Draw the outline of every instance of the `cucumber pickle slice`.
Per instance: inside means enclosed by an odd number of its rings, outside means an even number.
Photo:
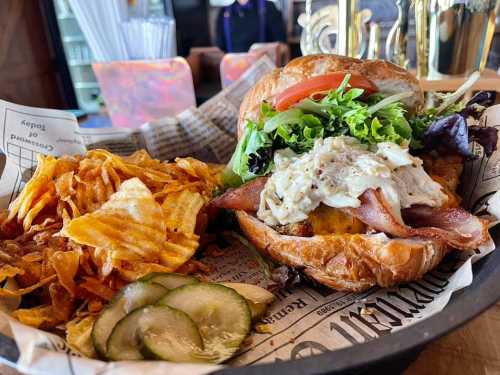
[[[167,360],[173,362],[194,362],[201,361],[192,353],[203,352],[203,342],[197,327],[191,318],[183,312],[166,306],[157,306],[149,305],[133,311],[117,323],[108,341],[108,357],[113,360],[138,360],[146,358]]]
[[[166,305],[185,312],[197,325],[203,341],[204,350],[191,354],[200,360],[218,363],[230,358],[239,348],[242,342],[251,330],[251,312],[245,299],[234,290],[219,284],[199,283],[200,284],[187,285],[174,289],[159,301],[157,305]]]
[[[250,309],[253,323],[259,321],[265,314],[269,305],[274,301],[275,297],[272,293],[265,289],[256,285],[250,284],[231,282],[222,282],[220,284],[235,290],[239,294],[246,299]]]
[[[177,273],[154,272],[147,275],[140,279],[142,281],[146,281],[155,283],[161,285],[169,290],[171,290],[184,285],[200,283],[196,277]]]
[[[151,304],[156,302],[168,292],[168,289],[158,284],[140,281],[129,284],[129,285],[120,291],[110,302],[107,307],[103,310],[95,322],[93,327],[91,336],[97,353],[103,358],[107,358],[107,341],[113,329],[118,322],[129,313],[134,310],[145,305]]]

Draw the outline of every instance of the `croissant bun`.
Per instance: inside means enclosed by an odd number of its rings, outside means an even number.
[[[387,287],[421,278],[425,273],[436,267],[450,249],[443,241],[437,240],[416,238],[400,239],[391,239],[383,234],[342,234],[316,235],[312,237],[299,237],[282,235],[253,216],[243,211],[237,211],[236,215],[241,228],[246,236],[257,249],[281,263],[302,269],[305,274],[322,284],[338,290],[345,291],[359,292],[376,285]]]

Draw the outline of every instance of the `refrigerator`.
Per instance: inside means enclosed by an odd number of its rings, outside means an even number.
[[[102,99],[100,95],[100,89],[92,69],[92,53],[86,41],[75,17],[67,0],[53,0],[53,11],[48,14],[55,14],[55,20],[49,20],[49,24],[55,22],[57,25],[53,32],[59,33],[55,38],[60,40],[64,52],[62,55],[68,68],[72,87],[78,108],[86,113],[98,113]],[[170,1],[160,0],[149,0],[149,12],[150,16],[172,15],[172,7]]]

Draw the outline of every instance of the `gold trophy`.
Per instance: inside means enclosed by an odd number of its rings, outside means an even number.
[[[448,76],[467,76],[477,70],[482,71],[485,66],[491,44],[495,26],[495,16],[500,5],[500,0],[415,0],[416,35],[417,49],[417,76],[439,79]]]

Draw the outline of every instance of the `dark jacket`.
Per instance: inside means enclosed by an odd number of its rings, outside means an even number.
[[[247,52],[251,45],[258,42],[286,42],[285,26],[281,14],[278,10],[273,2],[262,0],[250,0],[246,5],[240,5],[237,1],[231,5],[221,9],[218,15],[217,22],[217,46],[226,52]]]

